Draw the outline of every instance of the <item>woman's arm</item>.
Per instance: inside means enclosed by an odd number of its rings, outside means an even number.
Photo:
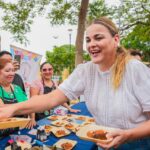
[[[30,87],[30,97],[31,97],[35,95],[40,95],[40,89],[32,87]]]
[[[29,116],[31,120],[29,122],[26,127],[26,128],[30,128],[28,129],[32,128],[34,128],[32,127],[36,125],[35,114],[36,113],[30,113]],[[30,97],[37,95],[40,95],[40,89],[37,87],[30,87]]]
[[[34,96],[30,99],[27,101],[19,103],[14,104],[0,108],[0,118],[5,118],[13,116],[13,115],[28,114],[35,112],[38,112],[46,110],[50,110],[50,109],[59,105],[61,105],[67,101],[68,100],[64,93],[58,89],[55,90],[48,94],[36,96]]]
[[[125,133],[129,136],[129,140],[134,140],[140,138],[146,137],[150,136],[150,120],[142,123],[137,127],[132,129],[128,129],[126,132],[128,133]],[[150,113],[149,114],[150,116]]]

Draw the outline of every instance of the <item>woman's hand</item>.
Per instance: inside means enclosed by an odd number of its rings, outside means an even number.
[[[34,127],[35,125],[36,127],[36,123],[35,119],[32,118],[27,125],[26,128],[30,129]]]
[[[97,143],[97,145],[105,149],[106,150],[110,149],[111,148],[117,148],[122,144],[126,142],[129,138],[129,134],[130,135],[128,131],[129,130],[117,130],[110,132],[106,135],[108,139],[109,138],[113,138],[113,140],[108,144]]]
[[[13,104],[7,104],[9,105],[4,105],[0,107],[0,119],[4,118],[8,118],[13,116],[16,110],[16,107],[15,106],[17,105]]]
[[[13,63],[13,65],[16,72],[20,67],[20,65],[18,61],[14,60]]]
[[[69,111],[73,113],[77,113],[82,111],[81,110],[75,109],[70,108]]]

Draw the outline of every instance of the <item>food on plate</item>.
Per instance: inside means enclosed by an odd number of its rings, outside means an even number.
[[[60,140],[56,142],[53,146],[56,146],[56,148],[64,150],[69,150],[73,149],[73,148],[77,143],[78,142],[73,140],[67,139],[60,139]]]
[[[93,131],[88,131],[87,134],[88,137],[97,139],[102,140],[107,140],[106,133],[107,135],[107,132],[103,130],[91,130]]]
[[[65,130],[60,129],[62,130],[57,130],[56,133],[56,135],[61,136],[66,135],[66,134]]]
[[[57,126],[61,126],[65,124],[62,122],[56,122],[55,125]]]
[[[90,118],[89,117],[88,122],[95,122],[94,118]]]
[[[52,127],[48,125],[45,125],[45,131],[46,133],[50,133],[52,129]]]
[[[86,122],[82,125],[86,125],[90,124],[90,122]]]
[[[69,123],[65,125],[65,128],[68,129],[73,129],[71,130],[75,129],[74,125],[71,123]]]
[[[58,116],[56,115],[52,115],[54,116],[50,116],[49,119],[53,121],[57,120],[58,118]]]
[[[66,143],[61,144],[61,147],[65,150],[71,150],[73,146],[72,143],[68,142],[64,142]]]
[[[51,123],[52,125],[56,126],[60,127],[58,126],[63,126],[66,122],[62,120],[57,120],[59,121],[54,121]]]
[[[58,137],[66,136],[66,135],[70,134],[70,131],[63,127],[56,127],[58,128],[55,127],[52,131],[55,136]]]
[[[67,120],[69,118],[65,117],[63,118],[61,119],[63,120]]]
[[[83,121],[87,118],[83,116],[80,116],[75,119],[79,120],[83,120]]]
[[[52,127],[48,125],[45,125],[45,129],[52,129]]]
[[[38,146],[35,146],[30,149],[32,150],[42,150],[42,148]]]

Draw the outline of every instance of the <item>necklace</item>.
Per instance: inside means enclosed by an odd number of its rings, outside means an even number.
[[[14,96],[11,85],[8,87],[2,87],[5,92],[7,93],[10,98],[13,98]]]

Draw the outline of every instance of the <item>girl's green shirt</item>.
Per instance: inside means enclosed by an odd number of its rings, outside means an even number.
[[[23,90],[18,86],[13,84],[14,90],[13,88],[15,96],[18,102],[22,102],[27,100],[28,99],[27,96]],[[3,88],[3,92],[4,97],[9,98],[14,98],[14,96],[12,92],[6,92],[4,88],[2,87],[1,87],[0,88],[0,97],[2,100],[2,89]]]

